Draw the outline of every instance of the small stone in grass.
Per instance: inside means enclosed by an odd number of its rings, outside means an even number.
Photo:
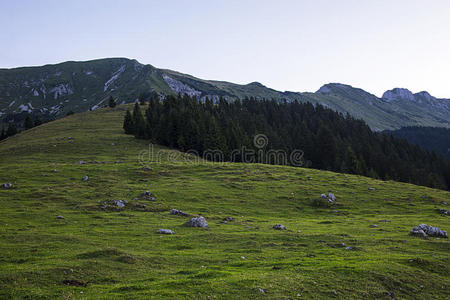
[[[174,234],[174,231],[173,231],[169,229],[159,229],[157,232],[157,233],[162,234]]]
[[[176,209],[171,209],[169,212],[170,215],[188,216],[190,215],[180,210]]]
[[[12,188],[12,184],[10,183],[5,183],[1,186],[3,187],[1,188],[8,189]]]
[[[273,224],[273,229],[280,230],[286,230],[286,227],[284,225],[280,224],[275,224],[274,226]]]

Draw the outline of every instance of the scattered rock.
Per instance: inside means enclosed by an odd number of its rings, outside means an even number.
[[[151,171],[151,168],[147,167],[144,167],[140,169],[143,171]]]
[[[74,138],[72,137],[67,137],[67,140],[72,140]]]
[[[202,216],[198,216],[200,217],[195,217],[189,220],[185,225],[191,227],[204,227],[204,228],[208,227],[208,225],[204,217]]]
[[[369,190],[374,191],[375,189],[376,188],[370,187],[369,186]]]
[[[449,204],[445,201],[442,201],[441,203],[442,205],[446,205]]]
[[[382,222],[387,223],[392,221],[389,220],[381,220],[378,222]]]
[[[52,170],[53,173],[57,173],[57,170],[55,169]]]
[[[339,213],[341,211],[337,210],[331,210],[332,213]]]
[[[147,191],[143,193],[142,192],[141,196],[143,199],[153,201],[155,200],[155,197],[154,197],[152,192],[148,191]]]
[[[227,222],[234,221],[234,218],[232,217],[226,217],[222,220]]]
[[[113,200],[114,204],[119,207],[121,208],[125,206],[126,203],[127,205],[128,201],[124,200]]]
[[[87,162],[82,160],[81,159],[78,163],[78,164],[83,165],[83,164],[87,164]]]
[[[321,198],[327,199],[329,203],[334,203],[336,200],[336,198],[334,194],[332,193],[327,194],[329,195],[323,194],[319,195],[321,196]]]
[[[59,215],[55,218],[58,219],[64,219],[64,217],[60,215]]]
[[[286,230],[286,227],[284,225],[280,224],[275,224],[274,226],[273,224],[273,229],[280,230]]]
[[[447,210],[442,208],[438,210],[440,211],[439,212],[444,215],[450,215],[450,210]]]
[[[380,226],[373,224],[368,227],[372,228],[377,228]]]
[[[336,200],[336,198],[334,194],[333,193],[329,193],[328,195],[328,199],[332,201],[333,202],[337,201]]]
[[[180,210],[176,209],[171,209],[169,212],[170,215],[174,215],[185,216],[185,217],[190,215]]]
[[[114,164],[119,164],[123,162],[120,161],[114,161]]]
[[[258,288],[258,291],[263,294],[265,294],[265,290],[261,288]]]
[[[88,285],[87,283],[76,280],[71,280],[67,279],[69,280],[64,280],[63,283],[70,286],[74,286],[85,287]]]
[[[345,250],[353,250],[353,248],[349,246],[345,247]]]
[[[86,182],[87,180],[88,182],[89,177],[88,176],[84,176],[82,179],[82,181]]]
[[[117,145],[115,143],[111,143],[112,147],[113,146]]]
[[[157,232],[157,233],[162,234],[174,234],[174,231],[173,231],[169,229],[159,229]]]
[[[7,189],[8,189],[12,188],[12,184],[10,183],[4,183],[3,185],[2,183],[2,188]]]
[[[433,237],[442,237],[446,238],[448,237],[447,232],[439,229],[439,228],[424,224],[421,224],[411,229],[410,234],[413,235],[424,237],[430,236]]]

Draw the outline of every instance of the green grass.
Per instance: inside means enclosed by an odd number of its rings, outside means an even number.
[[[377,181],[368,178],[309,169],[255,164],[232,164],[196,163],[177,151],[158,148],[150,158],[151,171],[143,171],[137,155],[148,148],[147,142],[123,134],[121,129],[124,106],[70,116],[27,131],[0,143],[0,183],[13,182],[14,189],[0,191],[0,298],[60,298],[64,299],[139,298],[191,298],[325,299],[397,298],[442,299],[450,297],[450,244],[448,239],[424,239],[408,236],[409,229],[421,223],[434,225],[450,231],[450,220],[436,211],[450,201],[450,193],[402,183]],[[194,215],[204,215],[208,222],[209,229],[183,227],[188,218],[168,215],[170,208],[177,208]],[[321,193],[334,192],[339,204],[330,208],[315,205]],[[124,209],[114,209],[109,200],[129,200]],[[148,189],[156,195],[156,201],[143,200],[139,195]],[[159,228],[173,229],[176,233],[170,236],[156,234]],[[276,231],[271,228],[276,223],[285,224],[287,231]],[[79,160],[106,162],[80,165]],[[235,217],[235,221],[221,222],[227,216]],[[163,158],[159,163],[154,161],[159,154]],[[85,175],[89,176],[87,183],[80,180]],[[347,251],[342,243],[354,249]],[[65,219],[55,219],[60,214]],[[374,223],[379,228],[369,228]]]

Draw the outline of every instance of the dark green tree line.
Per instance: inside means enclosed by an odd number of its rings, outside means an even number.
[[[143,112],[137,102],[132,113],[127,111],[124,121],[124,129],[126,133],[133,134],[138,138],[147,139],[155,143],[185,151],[194,149],[201,155],[208,149],[221,150],[226,161],[242,161],[241,153],[236,153],[232,150],[245,148],[257,151],[261,150],[253,144],[253,137],[257,134],[264,134],[268,139],[268,144],[264,146],[264,151],[275,150],[283,150],[288,153],[296,149],[301,149],[304,153],[304,158],[311,162],[311,167],[384,179],[388,179],[446,189],[450,186],[450,162],[443,157],[410,144],[405,140],[374,132],[362,121],[336,112],[319,105],[307,103],[249,99],[228,102],[221,99],[216,103],[209,99],[202,101],[186,96],[167,96],[163,102],[157,97],[149,98],[147,111]],[[280,163],[274,160],[260,162]],[[255,154],[254,160],[259,161]]]

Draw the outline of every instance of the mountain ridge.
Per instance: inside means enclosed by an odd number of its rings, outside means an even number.
[[[316,105],[320,104],[342,113],[348,113],[354,117],[365,120],[372,129],[378,131],[389,129],[396,129],[407,126],[429,126],[450,128],[450,100],[435,98],[425,91],[414,94],[407,89],[395,88],[385,92],[381,98],[359,88],[340,83],[331,83],[325,84],[315,92],[307,92],[277,91],[258,82],[251,82],[247,84],[240,84],[224,81],[202,79],[173,70],[157,68],[150,64],[142,64],[136,60],[122,57],[104,58],[87,61],[69,61],[41,66],[21,67],[5,69],[0,69],[0,117],[21,113],[40,113],[59,118],[69,111],[79,112],[96,109],[106,104],[106,100],[111,96],[115,97],[119,103],[135,102],[142,93],[156,92],[162,96],[170,94],[187,94],[203,100],[209,98],[217,101],[221,97],[228,100],[249,97],[291,101],[310,102]]]

